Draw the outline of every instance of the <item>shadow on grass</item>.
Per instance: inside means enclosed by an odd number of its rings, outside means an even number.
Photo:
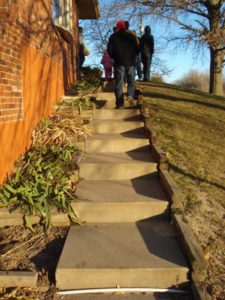
[[[216,95],[214,94],[210,94],[206,92],[198,90],[191,88],[181,87],[176,85],[165,83],[157,83],[151,82],[147,84],[149,85],[149,86],[154,88],[162,88],[171,90],[175,91],[184,92],[188,94],[194,95],[198,95],[204,97],[211,98],[215,100],[225,101],[225,97],[223,96]],[[140,84],[147,85],[142,82],[138,84]]]
[[[173,101],[182,102],[186,102],[198,104],[203,106],[210,107],[223,110],[225,111],[225,106],[219,105],[220,104],[209,103],[193,99],[188,98],[184,98],[168,95],[164,94],[160,94],[151,92],[145,92],[142,94],[146,97],[150,97],[163,99]]]
[[[178,167],[173,164],[170,163],[170,168],[177,173],[181,174],[190,178],[195,181],[197,181],[201,183],[206,183],[222,190],[225,191],[225,186],[219,184],[208,180],[206,179],[201,178],[190,173],[188,173],[182,169]]]
[[[205,124],[203,125],[208,126],[215,129],[221,130],[221,125],[214,122],[214,120],[209,119],[211,118],[202,117],[198,115],[195,116],[194,114],[194,110],[192,110],[192,112],[183,111],[181,112],[175,109],[171,109],[160,106],[159,110],[162,111],[172,114],[177,118],[179,117],[183,119],[185,118],[190,121],[190,120],[195,121],[195,122]],[[168,125],[169,127],[169,124]]]

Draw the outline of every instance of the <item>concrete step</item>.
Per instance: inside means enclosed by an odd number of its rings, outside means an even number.
[[[182,294],[163,293],[159,293],[137,294],[117,293],[119,294],[101,294],[81,295],[77,295],[65,296],[61,299],[66,300],[193,300],[193,299],[190,295]]]
[[[154,161],[149,151],[144,151],[140,152],[136,151],[131,151],[126,153],[98,153],[90,154],[84,157],[80,166],[79,175],[81,179],[90,180],[127,180],[142,176],[148,175],[152,173],[157,171],[157,165]]]
[[[115,99],[113,100],[107,100],[101,99],[97,99],[95,103],[96,103],[96,108],[99,109],[108,109],[113,110],[115,107]]]
[[[140,111],[137,109],[122,109],[118,110],[112,109],[95,109],[93,113],[95,119],[109,119],[113,120],[122,119],[130,119],[130,120],[136,116],[140,116]]]
[[[114,93],[110,92],[98,92],[98,94],[96,96],[96,102],[97,108],[110,109],[114,109],[115,107],[115,103],[116,101]]]
[[[136,130],[137,133],[139,133],[143,134],[144,132],[144,123],[138,120],[136,121],[115,120],[95,120],[93,123],[93,130],[95,134],[118,134],[126,132],[132,130]]]
[[[144,147],[149,145],[149,139],[144,136],[144,134],[130,133],[129,131],[128,133],[116,134],[112,135],[104,134],[94,135],[87,139],[86,144],[86,152],[89,153],[118,153],[125,152]]]
[[[157,173],[154,173],[146,178],[135,178],[131,180],[100,180],[96,181],[92,180],[87,180],[81,181],[78,185],[76,194],[78,198],[77,202],[71,203],[74,209],[81,219],[89,223],[102,222],[135,222],[139,220],[164,213],[168,207],[168,203],[167,198],[159,183]]]
[[[94,102],[96,103],[96,108],[99,109],[111,109],[111,110],[115,109],[116,103],[115,98],[115,96],[113,100],[110,100],[98,99]],[[134,106],[137,105],[137,102],[135,101],[132,102],[132,106],[131,103],[129,101],[125,100],[124,103],[124,109],[130,109]]]
[[[114,101],[115,104],[115,94],[112,92],[98,92],[96,96],[97,100],[101,99],[100,100],[110,101]]]
[[[135,287],[166,288],[188,284],[188,269],[184,258],[179,248],[170,223],[157,217],[153,217],[148,220],[140,221],[136,223],[100,223],[71,227],[66,240],[65,245],[56,270],[56,287],[63,290],[70,289],[104,288],[117,287]]]

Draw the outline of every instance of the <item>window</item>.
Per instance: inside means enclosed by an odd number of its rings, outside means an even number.
[[[67,30],[71,32],[72,32],[72,0],[52,0],[53,21],[55,25],[62,27]]]

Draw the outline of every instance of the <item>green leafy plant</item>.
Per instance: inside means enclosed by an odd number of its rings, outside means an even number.
[[[75,91],[79,92],[80,91],[86,91],[93,92],[97,90],[99,88],[101,84],[102,70],[98,68],[84,67],[83,67],[81,71],[82,75],[82,78],[78,80],[74,83],[72,87]]]
[[[89,109],[89,108],[91,109],[95,107],[96,107],[96,105],[94,101],[89,97],[85,97],[75,98],[75,100],[72,96],[71,98],[65,98],[61,101],[60,105],[65,106],[73,107],[79,109],[79,111],[81,111],[85,108]]]
[[[52,145],[48,147],[37,147],[30,150],[19,162],[20,171],[18,171],[10,177],[6,183],[0,188],[0,207],[6,207],[10,209],[10,211],[19,210],[23,213],[26,226],[32,230],[33,230],[29,217],[35,215],[40,217],[47,230],[51,227],[51,207],[54,206],[58,208],[58,210],[68,214],[68,216],[73,223],[78,223],[80,222],[72,208],[71,201],[74,197],[71,186],[69,174],[72,169],[72,162],[73,156],[77,151],[74,146],[67,145],[63,147],[55,145]]]

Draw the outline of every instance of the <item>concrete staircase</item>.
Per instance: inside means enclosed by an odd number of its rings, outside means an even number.
[[[87,152],[80,167],[80,176],[83,180],[79,183],[77,193],[79,201],[73,204],[74,209],[86,223],[84,226],[77,226],[71,227],[58,265],[56,275],[57,287],[62,290],[103,288],[130,287],[167,288],[188,286],[188,268],[184,258],[178,246],[167,212],[168,203],[165,195],[160,186],[157,175],[157,166],[151,156],[149,149],[149,142],[143,134],[143,123],[138,110],[132,109],[114,110],[114,95],[108,92],[99,94],[99,105],[103,108],[94,110],[94,136],[88,139],[86,147]],[[116,295],[82,296],[78,295],[67,299],[174,299],[170,294],[169,298],[165,295],[160,298],[146,298],[142,295],[122,295]]]

